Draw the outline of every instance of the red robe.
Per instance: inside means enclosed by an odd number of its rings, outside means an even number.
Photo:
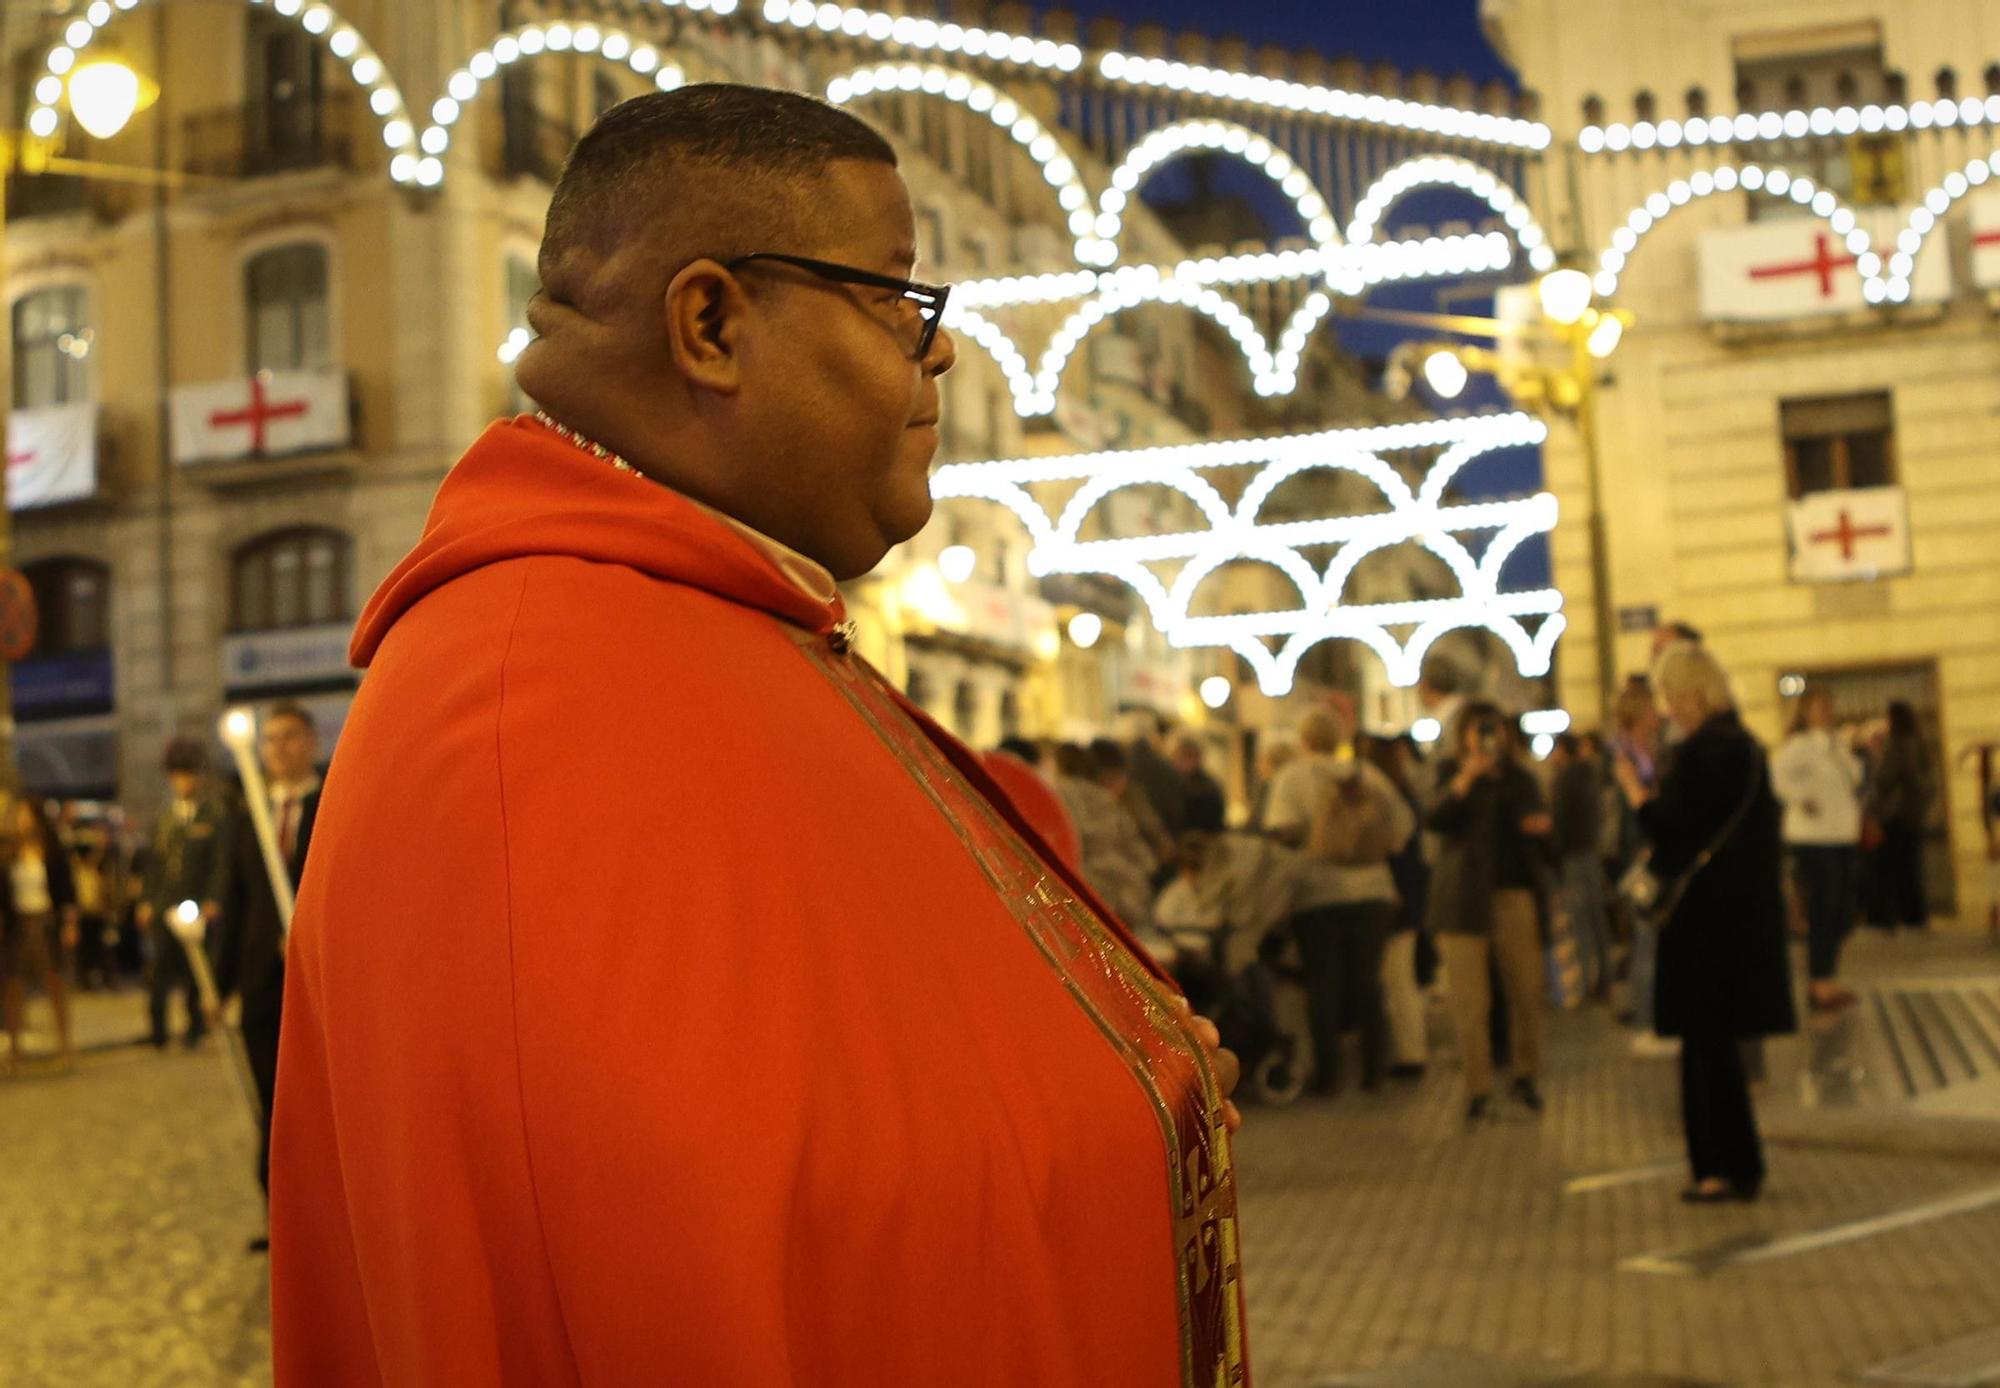
[[[843,649],[840,601],[743,529],[522,419],[492,427],[443,483],[420,544],[375,594],[353,640],[367,673],[328,777],[290,949],[272,1163],[272,1304],[277,1384],[512,1385],[1137,1388],[1246,1382],[1232,1163],[1206,1054],[1169,1012],[1171,989],[960,746]]]

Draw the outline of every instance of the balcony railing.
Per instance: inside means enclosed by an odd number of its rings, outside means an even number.
[[[503,107],[499,142],[490,148],[487,171],[496,177],[506,179],[529,177],[553,184],[580,133],[567,122],[525,106]]]
[[[329,167],[357,170],[359,153],[367,147],[356,134],[364,114],[372,128],[373,118],[352,95],[339,92],[279,101],[269,100],[200,113],[186,120],[182,165],[187,172],[213,177],[246,178]]]

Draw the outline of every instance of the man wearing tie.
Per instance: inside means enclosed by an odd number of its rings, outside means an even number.
[[[217,992],[223,1000],[239,995],[241,1032],[261,1102],[264,1140],[258,1175],[268,1192],[268,1149],[284,987],[285,927],[248,808],[237,814],[219,864],[215,899],[219,907],[219,928],[213,951]],[[299,704],[287,701],[274,705],[263,721],[258,751],[268,785],[271,820],[284,864],[295,891],[304,865],[319,800],[318,741],[311,715]]]

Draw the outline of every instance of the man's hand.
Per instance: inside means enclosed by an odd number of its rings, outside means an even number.
[[[1186,1021],[1209,1054],[1217,1085],[1224,1098],[1223,1115],[1228,1132],[1234,1133],[1240,1129],[1242,1121],[1240,1111],[1230,1098],[1241,1077],[1240,1062],[1234,1053],[1222,1047],[1219,1031],[1211,1020],[1193,1014],[1191,1005],[1184,996],[1176,996],[1173,1001],[1176,1012]]]
[[[1554,825],[1552,815],[1547,812],[1536,812],[1522,817],[1518,825],[1524,834],[1537,837],[1546,836],[1552,833]]]

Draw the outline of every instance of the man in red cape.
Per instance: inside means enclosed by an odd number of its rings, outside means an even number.
[[[368,673],[330,771],[290,949],[272,1163],[272,1300],[277,1383],[303,1384],[1106,1388],[1247,1382],[1230,1131],[1234,1062],[969,754],[849,651],[835,580],[862,575],[927,520],[941,375],[953,362],[937,289],[912,282],[915,219],[888,145],[854,118],[796,94],[699,85],[619,105],[580,142],[554,192],[521,384],[548,413],[492,426],[441,487],[421,542],[368,604],[352,652]]]

